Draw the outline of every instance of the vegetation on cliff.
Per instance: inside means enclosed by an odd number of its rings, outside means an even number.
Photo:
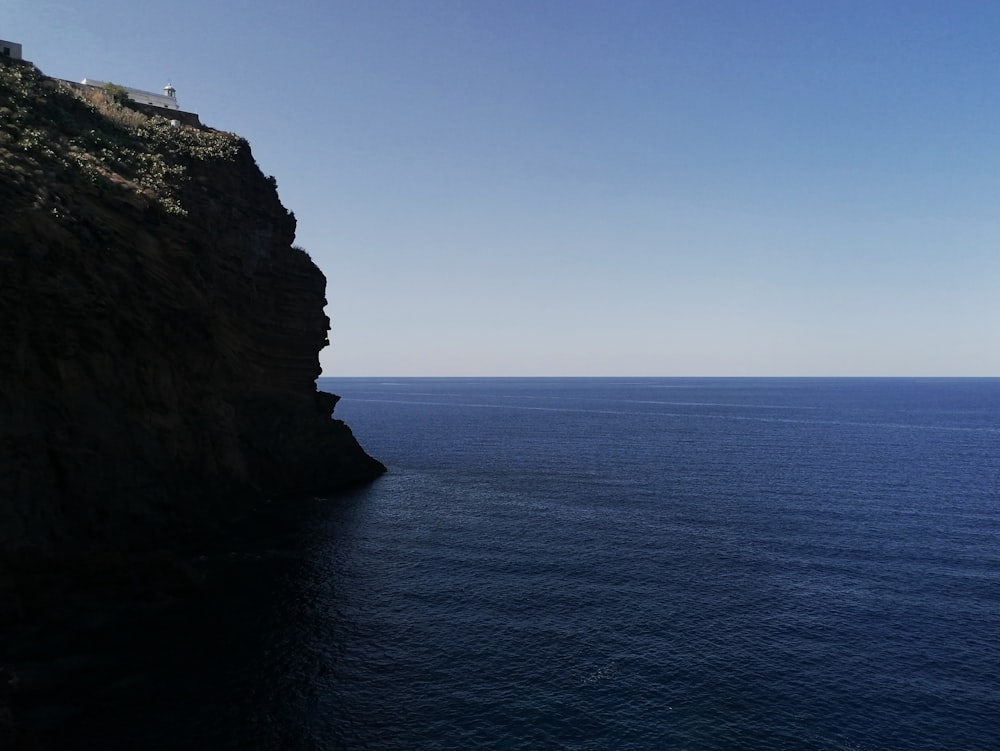
[[[47,78],[29,65],[7,64],[0,67],[0,156],[11,187],[38,191],[38,169],[44,177],[69,170],[78,171],[96,183],[105,180],[118,181],[173,213],[186,214],[178,198],[181,187],[188,176],[184,161],[191,159],[232,160],[247,143],[235,134],[207,129],[173,127],[167,118],[139,111],[112,88],[72,87],[66,83]],[[45,194],[40,192],[39,199],[45,201]]]

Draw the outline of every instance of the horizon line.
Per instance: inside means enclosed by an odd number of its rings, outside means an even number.
[[[493,375],[471,374],[431,375],[389,375],[385,374],[367,375],[330,375],[322,374],[316,379],[329,378],[386,379],[617,379],[700,379],[704,380],[769,379],[817,379],[834,380],[832,379],[903,380],[1000,380],[1000,375],[581,375],[577,374],[561,375]]]

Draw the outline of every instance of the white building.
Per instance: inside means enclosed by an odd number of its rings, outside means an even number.
[[[22,59],[22,44],[4,40],[0,40],[0,55],[18,60]]]
[[[150,105],[164,109],[179,110],[179,106],[176,97],[176,89],[168,83],[163,89],[164,95],[128,87],[122,87],[127,93],[130,99],[138,103]],[[106,82],[85,78],[81,83],[88,86],[100,87],[107,86]]]

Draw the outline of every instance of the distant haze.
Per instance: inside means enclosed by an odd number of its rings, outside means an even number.
[[[1000,4],[988,2],[652,1],[305,1],[280,5],[182,0],[149,5],[117,0],[73,4],[51,0],[6,0],[0,37],[24,44],[24,55],[51,76],[78,80],[88,77],[154,91],[171,81],[182,109],[200,113],[204,123],[248,137],[263,171],[276,177],[282,200],[298,217],[298,240],[327,275],[332,345],[320,355],[326,375],[1000,375],[1000,45]]]

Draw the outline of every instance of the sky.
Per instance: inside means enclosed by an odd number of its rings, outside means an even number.
[[[263,173],[275,176],[283,203],[298,219],[297,239],[327,276],[331,343],[319,356],[326,376],[1000,376],[1000,2],[963,0],[292,0],[279,4],[192,0],[152,4],[123,0],[0,0],[0,37],[24,44],[24,55],[51,76],[80,80],[87,77],[155,91],[172,82],[182,109],[197,112],[205,124],[247,137]]]

